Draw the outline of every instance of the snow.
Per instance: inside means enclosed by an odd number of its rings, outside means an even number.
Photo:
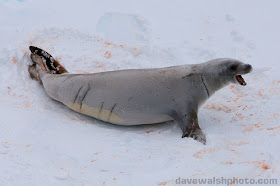
[[[0,31],[1,35],[0,50],[0,166],[0,185],[174,185],[177,178],[220,178],[277,178],[279,183],[280,172],[279,168],[280,158],[279,146],[280,112],[279,35],[280,27],[278,1],[222,1],[218,0],[206,1],[175,1],[161,0],[136,2],[125,0],[115,1],[111,0],[103,1],[63,1],[0,0]],[[206,146],[189,138],[182,139],[179,127],[173,122],[154,125],[127,127],[112,125],[76,113],[48,97],[40,84],[29,77],[28,66],[31,62],[28,48],[31,44],[45,49],[64,65],[67,70],[74,73],[89,73],[121,69],[162,67],[182,64],[199,63],[219,57],[229,57],[241,60],[252,65],[255,69],[252,73],[244,76],[248,86],[230,85],[215,94],[199,111],[199,123],[207,138]]]

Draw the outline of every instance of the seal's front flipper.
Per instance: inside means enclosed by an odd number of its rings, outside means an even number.
[[[200,128],[198,123],[197,112],[193,112],[191,113],[187,113],[180,117],[177,113],[173,113],[172,116],[172,118],[178,123],[183,133],[182,138],[186,137],[190,137],[194,139],[195,140],[202,142],[204,144],[206,144],[206,139],[205,135]]]
[[[40,56],[43,60],[44,64],[47,68],[48,71],[54,74],[60,74],[65,73],[68,71],[56,60],[47,52],[39,48],[34,46],[30,46],[29,48],[32,54]]]
[[[184,136],[183,134],[182,138],[186,137],[190,137],[193,138],[193,139],[203,143],[205,146],[206,142],[206,137],[205,135],[200,128],[196,128],[189,131],[186,131],[187,134]]]

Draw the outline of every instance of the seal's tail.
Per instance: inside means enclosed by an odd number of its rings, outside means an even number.
[[[29,48],[32,54],[31,53],[31,58],[34,63],[33,66],[35,65],[36,67],[36,62],[38,65],[38,61],[39,61],[39,65],[43,68],[41,69],[50,73],[56,74],[60,74],[68,72],[60,63],[56,60],[47,52],[39,48],[34,46],[30,46]],[[33,60],[37,58],[35,57],[34,59],[34,56],[40,56],[41,60],[35,60]],[[44,64],[41,64],[42,63]],[[32,75],[31,76],[32,78]]]

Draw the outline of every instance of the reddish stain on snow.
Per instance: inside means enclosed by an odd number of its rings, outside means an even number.
[[[2,143],[5,147],[8,147],[12,144],[7,141],[6,141]]]
[[[172,184],[174,183],[174,180],[169,180],[167,181],[161,182],[157,185],[164,185],[162,186],[169,184],[173,183]]]
[[[155,131],[152,130],[148,130],[150,131],[146,131],[146,133],[150,133]]]
[[[205,154],[214,152],[215,150],[216,149],[208,148],[210,149],[205,149],[201,150],[194,154],[193,153],[193,157],[197,158],[202,159]]]
[[[231,152],[237,156],[239,156],[239,153],[234,150],[230,150]]]
[[[207,107],[210,109],[216,109],[215,105],[213,103],[211,107]]]
[[[96,161],[97,160],[93,160],[91,161],[92,163]]]
[[[103,172],[108,172],[108,170],[101,169],[100,171]]]
[[[280,94],[280,81],[279,80],[275,80],[272,82],[272,86],[269,91],[272,95],[276,94]]]
[[[230,185],[231,186],[235,184],[237,179],[239,178],[237,176]]]
[[[256,124],[243,124],[239,125],[242,126],[247,127],[241,132],[245,133],[246,132],[250,132],[256,130],[254,129],[262,130],[264,129],[260,127],[264,125],[262,124],[257,124],[259,123]]]
[[[112,56],[112,54],[108,51],[106,51],[104,55],[105,58],[111,58]]]
[[[234,85],[231,85],[230,88],[232,92],[236,95],[236,98],[232,101],[237,102],[241,97],[241,96],[238,90],[237,91]]]
[[[260,89],[258,93],[258,94],[261,98],[263,95],[264,89]]]
[[[264,155],[264,153],[260,153],[260,155]]]
[[[231,161],[224,161],[226,162],[222,162],[222,164],[229,165],[233,164],[233,162]]]
[[[247,129],[243,130],[243,133],[248,132],[250,132],[254,130],[254,127],[248,127],[250,128],[245,128]]]
[[[276,127],[270,128],[267,128],[267,130],[275,130],[280,129],[280,126]]]
[[[116,178],[113,178],[113,180],[116,180]]]
[[[253,125],[257,128],[260,128],[262,126],[259,124],[255,124]]]
[[[236,117],[237,115],[238,120],[241,120],[245,118],[241,113],[236,113]]]
[[[108,42],[104,42],[104,44],[108,46],[112,45],[112,43]]]
[[[250,143],[246,141],[241,141],[237,143],[231,143],[228,145],[239,146],[245,145]]]
[[[34,102],[31,102],[24,105],[25,108],[30,108],[33,103]]]
[[[241,146],[244,145],[249,144],[249,142],[243,141],[242,141],[238,143],[237,146]]]
[[[166,180],[165,182],[162,182],[157,185],[166,185],[167,184]]]
[[[248,107],[246,104],[245,107],[244,106],[242,110],[246,110]]]
[[[274,113],[273,117],[274,115],[274,118],[276,118],[280,117],[280,114],[278,113]]]
[[[97,68],[105,69],[106,64],[101,62],[96,61],[92,62],[95,64]]]
[[[204,108],[209,109],[220,111],[222,111],[228,113],[232,112],[236,110],[238,110],[234,107],[231,107],[224,104],[214,105],[215,104],[208,105],[210,104],[206,104],[204,107]]]
[[[17,64],[17,61],[15,57],[12,57],[12,62],[15,64]]]
[[[93,155],[98,155],[102,152],[95,152],[97,153],[93,153]]]
[[[258,168],[262,168],[263,170],[267,170],[271,168],[266,164],[265,160],[260,160],[262,161],[248,161],[240,163],[240,164],[245,163],[252,165],[253,165]]]
[[[69,118],[69,120],[74,121],[78,119],[75,118]]]
[[[267,166],[269,165],[263,164],[262,167],[264,170],[267,170],[271,168]]]

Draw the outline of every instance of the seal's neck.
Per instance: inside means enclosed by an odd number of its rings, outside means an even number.
[[[204,83],[208,96],[209,97],[211,97],[215,92],[224,87],[228,85],[230,82],[227,77],[223,77],[207,75],[202,75],[201,78],[202,78],[202,82]]]

